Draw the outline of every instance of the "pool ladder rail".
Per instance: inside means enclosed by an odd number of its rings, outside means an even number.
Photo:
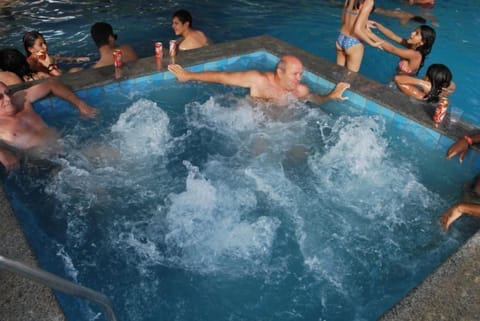
[[[60,291],[68,294],[90,300],[100,305],[103,309],[109,321],[117,321],[117,319],[110,299],[101,293],[69,281],[39,268],[28,266],[20,262],[6,258],[0,255],[0,268],[7,270]]]

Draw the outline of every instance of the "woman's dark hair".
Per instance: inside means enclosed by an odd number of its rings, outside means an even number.
[[[25,76],[32,77],[32,72],[28,63],[25,56],[18,50],[14,48],[6,48],[0,50],[0,69],[6,71],[12,72],[16,74],[23,80]]]
[[[424,100],[428,102],[437,102],[439,99],[439,95],[443,88],[447,88],[450,86],[452,78],[452,74],[448,67],[442,64],[431,64],[427,70],[426,75],[431,84],[431,89],[429,93],[424,96]]]
[[[177,17],[183,24],[187,22],[189,22],[189,27],[192,28],[192,26],[193,20],[191,14],[186,10],[182,9],[175,12],[172,17]]]
[[[415,49],[420,52],[422,56],[422,59],[419,67],[416,74],[418,74],[419,70],[423,67],[426,56],[430,53],[436,38],[436,33],[434,29],[427,25],[423,25],[419,26],[421,37],[422,35],[422,40],[423,44]]]
[[[31,55],[30,50],[29,52],[28,48],[33,47],[34,44],[36,39],[40,37],[44,38],[42,34],[37,31],[31,31],[26,33],[25,33],[23,37],[23,45],[27,55],[27,57]]]

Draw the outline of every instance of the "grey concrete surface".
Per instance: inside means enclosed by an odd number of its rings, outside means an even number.
[[[351,90],[392,110],[454,139],[474,130],[475,126],[462,121],[451,123],[448,116],[438,128],[434,128],[432,120],[433,107],[410,98],[389,87],[347,70],[332,63],[269,36],[261,36],[216,45],[185,52],[180,52],[173,62],[171,57],[164,57],[161,62],[152,57],[143,58],[135,62],[125,64],[119,71],[112,66],[81,71],[77,73],[63,75],[58,79],[76,90],[106,84],[164,71],[169,63],[176,62],[186,67],[227,57],[263,50],[278,56],[286,54],[294,54],[302,60],[306,70],[315,73],[332,82],[347,81],[351,83]],[[461,320],[480,320],[480,235],[477,233],[455,254],[380,319],[381,321],[422,320],[446,320],[450,321]],[[20,280],[5,272],[0,272],[2,287],[11,287],[8,293],[4,290],[0,295],[0,316],[19,313],[20,317],[4,320],[55,320],[59,318],[57,306],[49,291],[39,287],[33,296],[49,298],[44,302],[36,301],[23,302],[26,295],[32,293],[33,285]],[[1,237],[10,241],[3,241],[3,253],[10,253],[15,258],[24,258],[33,261],[31,253],[24,243],[24,239],[13,218],[7,202],[3,195],[0,207],[2,222],[11,221],[10,225],[1,227]],[[21,312],[35,307],[41,310],[43,316],[48,315],[53,317],[24,318],[30,313]],[[18,90],[32,83],[14,87]],[[20,256],[20,252],[27,253]]]
[[[50,288],[44,286],[7,271],[0,269],[0,320],[5,321],[60,321],[65,320],[64,316]],[[28,244],[7,198],[5,194],[2,190],[0,193],[0,233],[1,255],[7,258],[19,261],[31,266],[37,266],[36,260]]]

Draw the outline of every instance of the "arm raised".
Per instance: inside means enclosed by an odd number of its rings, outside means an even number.
[[[404,41],[404,39],[393,32],[393,31],[379,23],[375,21],[369,21],[369,25],[372,27],[377,29],[378,30],[388,38],[398,43],[403,45]]]
[[[198,81],[214,83],[218,83],[235,86],[250,88],[254,86],[262,76],[260,72],[253,70],[249,71],[235,72],[209,71],[201,72],[191,72],[186,70],[181,66],[177,64],[173,64],[168,66],[168,70],[174,74],[180,82],[191,81]]]
[[[374,47],[378,47],[382,44],[376,40],[371,38],[367,27],[368,19],[369,15],[373,8],[374,4],[373,0],[366,0],[362,6],[360,10],[359,14],[355,23],[354,30],[356,36],[363,41]]]

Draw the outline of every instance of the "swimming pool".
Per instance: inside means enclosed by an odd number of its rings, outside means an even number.
[[[432,145],[433,133],[418,134],[421,127],[351,93],[352,104],[326,104],[321,107],[297,104],[274,119],[265,116],[261,109],[252,108],[243,90],[217,85],[177,84],[168,72],[81,91],[80,95],[102,107],[102,117],[96,122],[80,121],[67,106],[56,103],[53,114],[48,100],[37,105],[50,124],[62,128],[66,153],[55,160],[63,166],[59,172],[9,176],[5,183],[42,265],[48,269],[103,292],[112,298],[122,320],[198,319],[365,320],[375,320],[429,273],[473,233],[476,226],[467,221],[460,222],[456,233],[444,234],[437,223],[438,212],[456,198],[458,187],[472,176],[471,172],[443,159],[444,145],[439,138]],[[251,68],[270,69],[276,60],[269,54],[262,52],[245,57],[215,61],[193,68],[240,69]],[[94,320],[98,311],[84,303],[59,295],[70,320]],[[320,92],[331,84],[308,72],[304,79]]]
[[[11,1],[11,5],[3,8],[0,14],[0,27],[2,31],[0,47],[13,46],[21,50],[21,33],[37,28],[46,35],[51,52],[66,55],[85,55],[97,60],[96,50],[89,34],[90,25],[99,20],[109,21],[118,33],[120,43],[131,43],[142,57],[153,55],[154,41],[167,41],[173,37],[171,27],[171,14],[181,7],[191,10],[194,18],[194,27],[201,29],[216,43],[264,34],[271,35],[330,61],[335,61],[334,47],[339,27],[341,13],[336,1],[279,1],[265,0],[259,1],[237,0],[226,3],[221,1],[200,2],[196,1],[166,2],[160,5],[156,2],[141,0],[132,3],[128,1],[101,1],[85,0],[72,2],[39,0],[35,1]],[[476,14],[477,2],[464,0],[439,1],[432,10],[424,11],[417,7],[408,6],[407,1],[387,0],[376,5],[389,9],[400,8],[420,15],[429,12],[435,15],[440,24],[437,29],[437,40],[425,64],[438,63],[446,64],[452,70],[457,89],[451,100],[451,106],[464,109],[463,118],[475,124],[480,124],[480,89],[475,84],[480,82],[476,67],[478,63],[478,44],[476,31],[479,27],[480,20]],[[361,73],[382,83],[388,83],[391,79],[398,59],[373,48],[367,48]],[[415,25],[402,26],[395,20],[381,16],[372,15],[371,19],[376,19],[399,34],[407,36]]]

